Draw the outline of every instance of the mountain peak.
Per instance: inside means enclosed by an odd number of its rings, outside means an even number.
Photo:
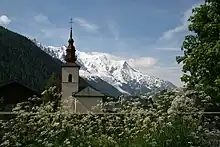
[[[77,49],[76,53],[78,57],[78,61],[77,61],[82,67],[80,71],[80,75],[85,78],[98,77],[104,81],[112,85],[116,88],[123,93],[132,94],[136,93],[136,89],[141,89],[142,92],[148,92],[157,89],[163,90],[164,89],[171,89],[176,87],[171,83],[167,81],[162,80],[158,78],[144,74],[133,68],[129,65],[127,61],[120,57],[112,55],[107,53],[97,52],[82,52],[78,50]],[[64,46],[58,47],[50,46],[44,47],[39,43],[37,43],[38,46],[47,53],[53,57],[58,59],[64,62],[63,58],[65,54],[65,51],[66,47]],[[40,44],[41,46],[38,45]]]

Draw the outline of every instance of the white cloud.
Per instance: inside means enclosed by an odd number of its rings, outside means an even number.
[[[183,12],[182,18],[180,20],[181,24],[163,33],[163,34],[158,40],[155,46],[155,49],[163,51],[180,51],[181,44],[184,38],[184,37],[187,33],[187,29],[190,22],[187,21],[192,14],[192,9],[199,6],[200,5],[205,2],[201,2],[194,5],[190,8]],[[182,86],[183,84],[180,80],[182,73],[181,68],[182,70],[182,65],[180,64],[181,65],[167,66],[159,66],[157,65],[145,68],[143,67],[137,67],[139,70],[145,73],[170,81],[176,85],[178,86]]]
[[[37,14],[39,15],[34,16],[34,20],[38,23],[48,23],[46,24],[50,23],[50,22],[47,16],[46,16],[42,14]]]
[[[6,25],[10,24],[11,21],[12,20],[7,17],[9,16],[3,15],[1,16],[0,17],[0,25],[4,26],[8,26]]]
[[[166,32],[164,32],[163,36],[159,39],[161,40],[171,40],[174,36],[175,34],[183,31],[187,29],[187,25],[186,24],[188,23],[185,23],[181,25],[169,30]]]
[[[153,57],[132,57],[134,58],[126,57],[112,56],[110,57],[114,60],[123,60],[127,61],[130,66],[135,69],[145,74],[152,76],[157,77],[164,80],[172,82],[174,85],[179,86],[183,86],[183,84],[180,79],[180,78],[182,74],[181,67],[183,65],[180,65],[176,63],[170,66],[161,66],[157,59]]]
[[[110,45],[115,47],[113,48],[115,49],[111,49],[111,53],[112,52],[119,54],[127,54],[130,52],[126,52],[131,49],[131,44],[135,43],[136,42],[140,41],[141,40],[136,41],[138,40],[134,38],[130,39],[132,38],[126,38],[120,37],[120,28],[118,24],[115,20],[109,19],[107,20],[106,21],[106,22],[109,32],[111,36],[108,38],[111,38],[112,43],[109,42],[108,44],[112,44]]]
[[[40,30],[44,35],[45,38],[51,38],[49,39],[56,37],[58,39],[66,40],[67,42],[69,35],[68,37],[69,33],[69,29],[65,28],[51,27],[47,27],[45,28],[44,28]]]
[[[76,23],[88,31],[93,32],[97,31],[99,28],[96,24],[89,23],[89,22],[82,18],[74,18],[74,22]]]
[[[164,32],[162,36],[157,40],[155,45],[154,46],[155,49],[162,51],[180,51],[181,45],[184,39],[184,36],[190,33],[188,30],[188,25],[191,23],[187,21],[192,14],[192,9],[196,7],[197,7],[203,3],[201,2],[192,6],[184,12],[182,13],[182,17],[180,19],[180,25],[177,26]]]
[[[110,32],[114,37],[115,40],[118,41],[119,41],[120,37],[119,36],[119,27],[116,22],[112,20],[108,20],[107,23],[108,28]]]
[[[157,41],[157,43],[151,48],[157,49],[155,50],[166,51],[171,51],[171,52],[175,51],[179,51],[181,50],[180,47],[181,49],[181,44],[183,41],[185,35],[187,34],[184,33],[180,33],[182,34],[175,35],[175,37],[173,39],[169,40],[161,40]]]
[[[158,49],[156,50],[167,51],[179,51],[180,50],[180,46],[179,48],[169,47],[160,47],[155,49]]]
[[[67,23],[66,27],[59,26],[55,24],[50,21],[49,17],[41,13],[31,18],[27,18],[26,21],[28,22],[28,26],[33,30],[37,32],[34,36],[35,36],[36,39],[42,42],[44,42],[48,41],[50,43],[46,45],[62,45],[68,41],[70,28],[68,27],[68,23]],[[74,30],[73,29],[74,38],[76,37],[75,34]]]
[[[183,86],[183,84],[180,79],[182,73],[181,69],[181,65],[176,64],[172,66],[163,66],[159,65],[158,61],[156,58],[150,57],[141,57],[137,58],[122,58],[119,60],[126,60],[131,67],[138,70],[143,73],[165,80],[172,82],[174,85],[179,86]]]
[[[139,57],[141,58],[133,59],[128,59],[128,63],[133,67],[138,68],[148,68],[153,66],[157,63],[157,59],[156,59],[152,57]]]
[[[145,70],[148,74],[153,75],[162,79],[167,80],[171,82],[175,85],[178,86],[182,86],[183,84],[180,79],[180,78],[182,74],[181,67],[180,65],[175,65],[177,66],[164,66],[166,67],[159,66],[155,66],[151,68]]]
[[[192,9],[196,7],[197,7],[203,3],[200,3],[202,2],[198,3],[194,5],[190,8],[186,10],[183,14],[182,18],[180,20],[181,24],[178,26],[176,26],[176,27],[169,30],[163,33],[163,36],[158,40],[170,40],[174,38],[177,33],[180,33],[187,30],[189,24],[188,20],[189,18],[192,14]]]
[[[132,66],[137,69],[143,73],[145,73],[149,75],[157,77],[162,79],[165,80],[172,82],[174,85],[178,86],[182,86],[183,84],[180,80],[180,78],[182,74],[181,70],[181,66],[180,65],[172,66],[160,66],[155,64],[155,65],[147,67],[148,66],[143,67],[145,66]]]

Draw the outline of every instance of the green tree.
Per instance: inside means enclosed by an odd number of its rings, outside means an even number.
[[[52,73],[52,74],[48,81],[46,85],[45,90],[43,93],[44,93],[42,97],[43,102],[45,103],[50,102],[54,102],[58,105],[59,105],[60,99],[61,98],[59,92],[60,94],[60,92],[59,88],[60,90],[59,84],[60,86],[60,81],[58,77],[57,77],[55,73]]]
[[[205,3],[196,8],[192,10],[193,14],[189,19],[190,24],[189,24],[188,28],[193,34],[186,36],[181,48],[184,52],[184,56],[179,56],[176,58],[178,63],[182,63],[183,67],[182,71],[185,72],[181,78],[182,81],[186,83],[188,88],[196,89],[205,91],[205,93],[212,97],[213,102],[220,102],[220,0],[206,0]]]
[[[47,89],[54,86],[58,86],[57,85],[58,80],[55,73],[53,72],[51,76],[47,82],[45,89],[46,88]]]

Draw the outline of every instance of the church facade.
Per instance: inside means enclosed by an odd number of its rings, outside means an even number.
[[[70,36],[70,37],[68,41],[68,46],[66,50],[65,62],[62,66],[62,81],[61,85],[62,93],[62,99],[64,103],[64,107],[70,111],[72,111],[76,113],[87,113],[91,111],[94,112],[99,112],[99,110],[93,110],[93,107],[101,103],[106,96],[106,95],[97,90],[93,87],[87,84],[79,75],[80,66],[76,63],[77,59],[75,47],[73,43],[74,43],[74,41],[72,37],[72,27],[71,25]]]

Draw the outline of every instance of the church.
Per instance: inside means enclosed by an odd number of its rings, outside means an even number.
[[[76,52],[72,35],[72,27],[71,25],[70,36],[70,37],[68,41],[68,46],[66,50],[65,62],[62,66],[62,78],[61,83],[62,99],[64,103],[64,106],[69,110],[67,111],[72,111],[76,113],[87,113],[91,111],[94,112],[93,107],[100,103],[106,98],[106,94],[104,94],[97,90],[93,87],[85,82],[83,80],[79,75],[80,66],[76,63],[77,59]]]

